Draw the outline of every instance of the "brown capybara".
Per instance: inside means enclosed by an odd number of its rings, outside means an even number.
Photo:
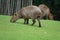
[[[10,22],[16,22],[16,20],[22,17],[24,20],[24,24],[28,24],[28,20],[31,19],[32,19],[32,23],[33,21],[32,25],[34,25],[36,21],[36,18],[39,24],[39,27],[41,27],[41,23],[40,22],[41,16],[42,14],[40,9],[39,8],[39,7],[31,5],[32,6],[28,6],[23,8],[17,12],[15,13],[14,14],[11,19]]]
[[[53,15],[51,13],[49,8],[44,4],[40,4],[39,7],[43,13],[42,12],[42,17],[46,16],[47,19],[53,20]]]

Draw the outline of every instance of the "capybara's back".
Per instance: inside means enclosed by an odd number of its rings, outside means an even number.
[[[49,12],[50,10],[45,4],[41,4],[40,3],[39,8],[45,12]]]
[[[41,16],[41,10],[36,6],[28,6],[26,7],[25,7],[21,9],[21,13],[20,14],[25,18],[38,18],[36,17]]]

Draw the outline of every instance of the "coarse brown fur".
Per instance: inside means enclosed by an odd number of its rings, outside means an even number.
[[[38,8],[40,7],[35,6],[31,5],[33,6],[29,6],[22,8],[22,9],[15,13],[14,14],[11,19],[10,22],[16,22],[16,20],[22,17],[24,18],[24,24],[28,24],[28,20],[31,18],[33,23],[31,24],[34,25],[36,21],[37,18],[39,25],[40,28],[41,26],[40,22],[41,16],[42,14],[40,9]]]
[[[43,13],[42,12],[42,17],[46,16],[47,19],[53,20],[53,15],[51,13],[49,8],[44,4],[40,4],[39,7],[42,11]]]

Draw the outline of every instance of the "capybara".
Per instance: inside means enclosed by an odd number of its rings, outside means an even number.
[[[42,13],[40,9],[39,8],[39,7],[31,5],[32,6],[29,6],[25,7],[18,11],[19,12],[14,13],[14,15],[12,15],[12,17],[10,21],[11,22],[16,22],[16,20],[22,17],[24,20],[24,24],[28,24],[28,20],[31,19],[32,19],[32,23],[33,21],[32,25],[34,25],[36,21],[36,18],[39,24],[39,27],[41,27],[41,25],[40,21]]]
[[[53,20],[53,15],[51,13],[49,8],[44,4],[40,4],[39,7],[43,13],[42,12],[42,17],[45,17],[45,15],[47,19]]]

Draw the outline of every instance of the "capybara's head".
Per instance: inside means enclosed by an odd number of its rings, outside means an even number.
[[[13,23],[17,21],[18,18],[19,20],[19,18],[18,14],[16,14],[12,15],[12,18],[10,20],[10,22],[14,22]]]

